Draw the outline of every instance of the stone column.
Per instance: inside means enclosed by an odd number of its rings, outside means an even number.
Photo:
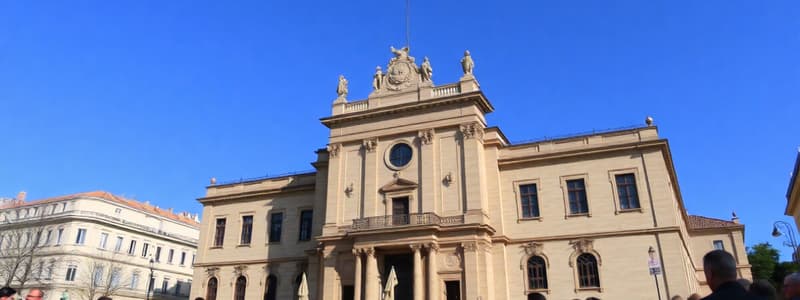
[[[427,272],[428,288],[428,300],[437,300],[440,294],[440,286],[438,282],[438,269],[436,260],[438,251],[438,245],[433,243],[428,246],[428,254],[427,258],[428,266]]]
[[[420,148],[419,158],[421,161],[420,186],[422,193],[419,201],[421,210],[419,212],[426,212],[441,213],[436,210],[438,206],[437,201],[438,190],[442,179],[437,173],[434,145],[435,134],[434,129],[426,129],[418,132],[418,136]]]
[[[480,266],[478,246],[477,242],[471,241],[462,243],[464,266],[464,274],[463,283],[465,287],[466,297],[463,299],[478,299],[482,294],[480,278],[483,271]]]
[[[363,250],[366,255],[365,286],[364,293],[365,295],[364,300],[379,300],[379,289],[375,289],[378,287],[379,283],[378,281],[379,277],[376,257],[374,248],[367,248]]]
[[[483,125],[478,121],[460,125],[462,140],[464,169],[464,177],[462,181],[466,192],[465,222],[468,223],[488,223],[486,215],[487,205],[486,179],[483,152]]]
[[[422,245],[418,244],[412,244],[410,246],[413,252],[413,300],[424,300],[423,286],[424,284],[423,278],[422,263],[421,254],[420,252]]]
[[[331,297],[335,297],[337,289],[336,285],[338,284],[336,268],[337,257],[338,253],[333,251],[333,246],[322,251],[324,256],[322,267],[323,274],[322,279],[323,290],[321,299],[327,299]]]
[[[362,273],[361,252],[363,252],[359,249],[353,249],[353,254],[355,258],[355,262],[354,285],[354,300],[361,300],[362,285],[361,281],[362,281],[361,277]]]
[[[328,161],[328,179],[326,195],[326,207],[331,208],[325,212],[324,217],[323,234],[328,235],[336,234],[338,230],[338,223],[340,220],[340,215],[339,208],[343,206],[339,202],[344,190],[344,184],[342,181],[342,159],[339,154],[342,150],[342,144],[328,144],[327,149],[329,154]]]

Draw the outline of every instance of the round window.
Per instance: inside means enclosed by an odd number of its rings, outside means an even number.
[[[412,148],[408,144],[402,143],[398,143],[393,146],[390,151],[389,156],[389,161],[393,166],[398,168],[406,166],[410,162],[412,158],[413,152]]]

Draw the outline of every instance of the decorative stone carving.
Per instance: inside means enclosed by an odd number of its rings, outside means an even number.
[[[410,244],[409,246],[412,250],[414,252],[421,250],[423,247],[423,245],[421,244]]]
[[[384,75],[380,66],[376,66],[376,72],[373,78],[372,86],[375,91],[379,90],[381,88],[383,80],[384,80]]]
[[[419,69],[416,65],[413,57],[409,56],[409,47],[404,47],[398,50],[391,46],[391,50],[395,57],[390,60],[381,88],[381,90],[398,91],[412,86],[420,81]]]
[[[352,195],[352,194],[354,190],[353,184],[352,182],[345,188],[344,192],[348,198],[349,197]]]
[[[438,252],[440,248],[439,248],[438,244],[434,243],[429,243],[425,245],[429,252]]]
[[[461,244],[461,245],[465,252],[476,252],[478,249],[478,243],[473,241],[469,242],[465,242]]]
[[[329,154],[329,157],[335,157],[338,155],[341,148],[341,145],[339,144],[331,144],[327,145],[327,150]]]
[[[534,242],[530,242],[522,245],[527,255],[532,255],[541,256],[543,253],[543,244],[541,243]]]
[[[372,247],[367,247],[362,249],[362,252],[368,256],[374,256],[375,254],[375,249]]]
[[[458,269],[461,263],[461,259],[458,253],[450,253],[445,256],[444,261],[446,268],[451,269]]]
[[[338,96],[336,100],[338,101],[342,101],[346,102],[346,98],[348,93],[348,82],[343,75],[340,75],[338,81],[337,89],[336,91]]]
[[[422,130],[418,132],[418,137],[422,145],[423,144],[429,144],[433,142],[434,134],[434,130],[432,129],[428,129],[426,130]]]
[[[574,248],[576,252],[580,254],[585,253],[591,252],[594,250],[593,245],[593,240],[587,239],[582,239],[580,240],[572,241],[571,244]]]
[[[235,266],[234,267],[233,272],[235,276],[236,277],[241,276],[246,274],[247,266],[248,265],[237,265]]]
[[[219,267],[207,267],[206,270],[207,275],[210,279],[210,277],[215,277],[219,272]]]
[[[432,73],[433,71],[429,60],[428,57],[424,57],[423,62],[420,67],[419,71],[420,77],[422,82],[431,82],[432,80]]]
[[[464,56],[461,60],[462,69],[464,74],[464,77],[469,77],[473,76],[474,61],[472,59],[469,51],[467,49],[464,54]]]
[[[363,140],[362,145],[366,152],[374,152],[377,147],[377,138],[369,138],[371,139],[367,139]]]
[[[484,135],[483,127],[477,122],[472,122],[474,123],[463,124],[459,127],[464,139],[470,139],[474,138],[479,139],[483,139],[483,133]]]

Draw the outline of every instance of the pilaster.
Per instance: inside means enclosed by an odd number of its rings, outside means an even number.
[[[363,139],[362,146],[362,150],[364,166],[364,179],[362,195],[363,199],[363,215],[360,217],[369,217],[378,215],[378,196],[377,189],[378,145],[378,138]]]
[[[340,154],[342,146],[341,144],[328,144],[327,149],[329,154],[328,167],[328,181],[326,197],[326,208],[332,208],[325,211],[325,222],[323,228],[323,235],[327,235],[336,234],[338,231],[338,224],[341,215],[340,208],[343,206],[339,203],[342,196],[341,188],[342,186],[342,159]]]
[[[338,253],[334,252],[332,248],[329,248],[322,251],[323,260],[322,267],[322,282],[323,288],[322,294],[320,299],[331,299],[336,296],[337,286],[338,283],[336,270],[335,270]]]
[[[355,268],[354,273],[354,300],[361,300],[362,288],[362,276],[363,270],[362,266],[361,257],[362,251],[359,249],[353,249],[354,261]]]
[[[418,244],[409,245],[413,252],[413,300],[424,300],[423,285],[424,285],[423,276],[423,272],[421,255],[421,251],[422,245]]]
[[[428,245],[427,267],[428,293],[428,300],[438,300],[440,294],[438,280],[438,269],[436,261],[439,247],[436,243],[432,243]]]
[[[488,223],[487,210],[485,171],[485,167],[483,163],[483,125],[477,121],[460,125],[461,138],[463,150],[464,174],[463,182],[466,193],[465,221],[468,223]]]
[[[437,213],[436,208],[438,190],[441,184],[439,176],[437,177],[435,151],[435,133],[433,129],[427,129],[418,132],[419,147],[420,147],[419,163],[421,171],[420,185],[421,193],[419,201],[420,201],[421,212],[432,212]]]
[[[364,253],[366,257],[365,284],[364,300],[380,300],[380,286],[379,288],[380,281],[376,257],[374,248],[365,248]]]

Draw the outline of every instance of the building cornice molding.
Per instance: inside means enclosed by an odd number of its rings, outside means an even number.
[[[228,194],[199,198],[196,200],[202,204],[216,202],[247,200],[255,197],[272,196],[284,194],[288,194],[301,192],[314,191],[316,183],[310,183],[289,187],[285,187],[270,189]]]
[[[292,257],[272,258],[252,260],[241,260],[229,261],[211,262],[195,263],[194,268],[219,267],[221,267],[247,265],[271,263],[299,262],[308,260],[308,256],[301,256],[299,257]]]

